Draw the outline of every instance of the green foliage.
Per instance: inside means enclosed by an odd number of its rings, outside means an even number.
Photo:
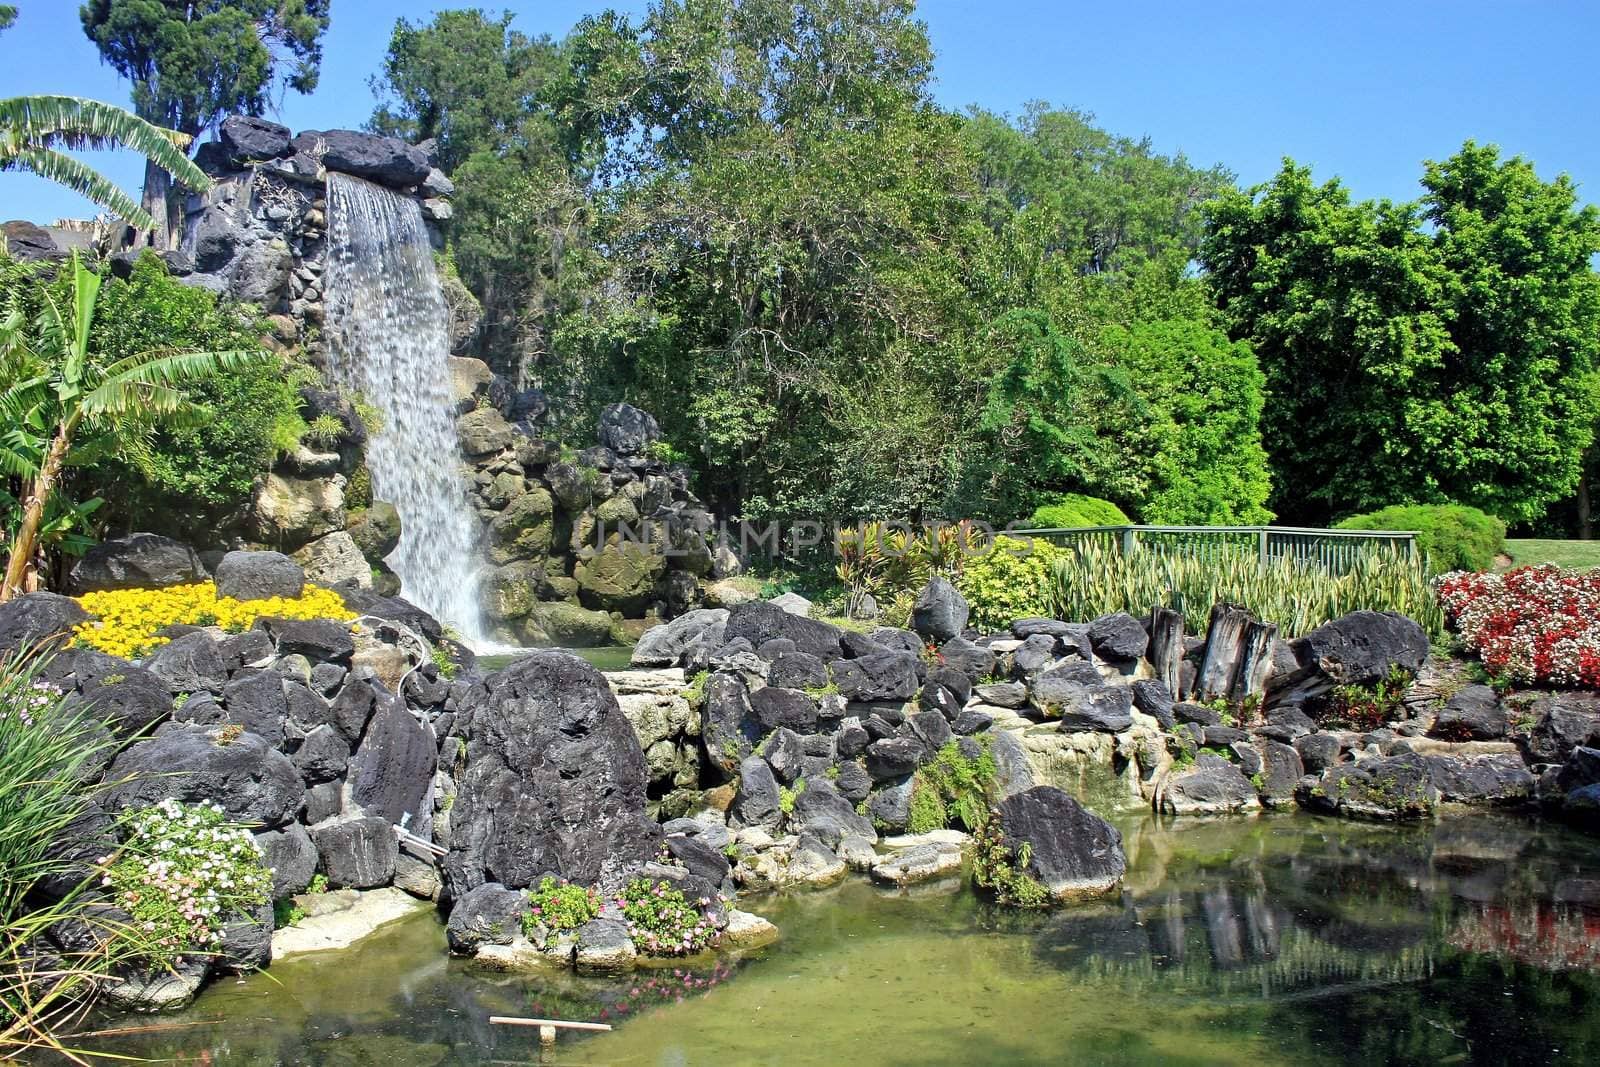
[[[1386,678],[1372,686],[1343,685],[1335,687],[1330,704],[1322,718],[1325,723],[1339,723],[1359,731],[1369,731],[1382,728],[1391,721],[1402,717],[1404,696],[1412,681],[1412,675],[1395,665]]]
[[[1033,528],[1069,528],[1126,525],[1133,521],[1114,503],[1097,498],[1075,493],[1068,493],[1057,496],[1052,503],[1042,505],[1035,509],[1029,523]]]
[[[941,747],[934,759],[919,769],[914,777],[908,824],[909,833],[921,834],[957,823],[969,831],[976,830],[984,821],[990,804],[997,771],[987,737],[979,741],[983,751],[977,756],[970,758],[962,754],[959,741],[952,741]]]
[[[17,15],[17,9],[15,5],[7,4],[0,4],[0,32],[10,28],[15,22]]]
[[[1227,602],[1244,608],[1260,619],[1276,623],[1285,637],[1299,636],[1327,622],[1356,610],[1396,611],[1415,619],[1432,635],[1443,635],[1443,617],[1426,570],[1406,553],[1374,549],[1362,552],[1344,573],[1335,574],[1313,562],[1302,563],[1286,557],[1263,564],[1252,548],[1227,549],[1203,555],[1167,554],[1150,547],[1126,556],[1111,547],[1086,543],[1056,559],[1049,584],[1047,616],[1084,622],[1117,611],[1140,616],[1159,606],[1181,611],[1189,633],[1205,633],[1213,605]]]
[[[1025,909],[1043,908],[1050,903],[1049,893],[1041,883],[1027,872],[1030,857],[1027,844],[1015,849],[1008,844],[996,818],[990,817],[983,822],[974,833],[973,880],[978,887],[991,892],[999,904]]]
[[[683,693],[683,698],[691,708],[698,708],[704,703],[706,686],[710,675],[709,671],[699,670],[690,680]]]
[[[460,666],[452,657],[448,648],[439,643],[431,647],[430,658],[440,676],[447,680],[453,680],[458,672]]]
[[[712,902],[703,899],[696,905],[686,900],[682,892],[661,881],[635,879],[626,886],[617,901],[628,924],[630,936],[639,950],[649,955],[664,956],[692,955],[715,944],[719,935],[712,921],[700,910]]]
[[[261,345],[259,324],[216,295],[168,277],[159,258],[143,255],[128,280],[109,279],[103,286],[91,341],[110,360],[168,349],[230,350],[252,354],[248,361],[197,380],[185,390],[196,417],[150,428],[132,449],[76,474],[83,493],[107,499],[102,520],[125,529],[159,528],[180,537],[213,535],[219,519],[249,500],[255,483],[277,455],[295,447],[306,426],[299,413],[299,401],[283,358],[267,353]]]
[[[130,813],[122,825],[123,843],[109,862],[105,879],[118,905],[130,915],[133,924],[150,933],[147,959],[154,968],[172,968],[186,955],[218,951],[226,923],[247,917],[254,907],[270,900],[272,877],[248,828],[228,824],[220,806],[203,804],[188,806],[169,798],[154,807]]]
[[[1505,552],[1506,524],[1476,508],[1462,505],[1396,505],[1348,518],[1336,524],[1335,528],[1357,530],[1409,530],[1418,532],[1418,550],[1426,555],[1430,566],[1436,574],[1457,570],[1484,571],[1494,568],[1496,557]]]
[[[127,147],[146,157],[149,168],[167,171],[198,192],[210,188],[210,179],[186,158],[190,136],[157,126],[112,105],[74,97],[41,95],[0,100],[0,172],[19,169],[68,187],[88,199],[107,208],[137,228],[148,229],[155,223],[149,214],[108,179],[65,151]]]
[[[531,939],[540,926],[553,933],[582,927],[600,914],[602,903],[598,892],[592,888],[574,885],[546,874],[536,887],[528,890],[530,909],[523,914],[524,933]]]
[[[1055,565],[1063,556],[1062,551],[1048,542],[1036,539],[1025,540],[998,536],[987,552],[967,557],[956,581],[957,588],[969,602],[971,624],[981,629],[993,630],[1005,627],[1018,618],[1051,615],[1053,610],[1052,585]]]
[[[1320,521],[1333,512],[1381,507],[1397,500],[1471,505],[1513,521],[1534,519],[1576,486],[1585,450],[1593,443],[1597,410],[1596,349],[1600,344],[1600,283],[1589,263],[1600,246],[1600,211],[1578,204],[1576,187],[1564,176],[1546,184],[1520,157],[1502,161],[1496,149],[1467,142],[1454,157],[1425,167],[1423,199],[1416,203],[1355,203],[1337,180],[1315,187],[1309,169],[1287,162],[1271,183],[1215,201],[1201,257],[1232,336],[1252,342],[1274,401],[1263,415],[1263,437],[1277,478],[1273,507],[1299,521]]]
[[[313,876],[308,886],[307,892],[310,894],[320,894],[328,891],[328,883],[325,874],[318,873]]]
[[[806,783],[804,778],[799,778],[792,789],[779,784],[779,803],[780,811],[786,816],[793,813],[797,799],[805,791]]]

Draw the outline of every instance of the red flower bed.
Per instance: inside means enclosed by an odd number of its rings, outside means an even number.
[[[1565,571],[1551,564],[1517,569],[1503,574],[1455,572],[1440,578],[1437,591],[1448,618],[1468,647],[1477,652],[1490,674],[1519,684],[1600,688],[1600,571]]]

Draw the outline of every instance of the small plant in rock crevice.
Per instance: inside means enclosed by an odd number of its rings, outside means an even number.
[[[548,875],[541,878],[537,887],[528,890],[529,910],[523,914],[524,933],[531,938],[540,926],[549,931],[558,932],[582,927],[600,914],[602,905],[598,892],[591,888],[575,885]]]
[[[701,911],[713,902],[703,897],[697,904],[691,904],[682,893],[665,882],[642,878],[630,881],[616,900],[628,925],[630,937],[638,948],[649,955],[664,956],[692,955],[716,944],[720,935],[713,922]]]
[[[709,678],[709,671],[701,670],[695,674],[683,692],[683,699],[693,708],[697,708],[704,702],[707,682]]]
[[[1026,909],[1042,908],[1048,905],[1051,898],[1046,888],[1026,871],[1031,858],[1029,847],[1025,842],[1014,850],[1006,841],[997,817],[992,813],[974,834],[973,880],[976,885],[992,893],[999,904]]]
[[[1388,722],[1400,717],[1405,693],[1411,682],[1411,675],[1396,665],[1385,679],[1370,687],[1349,685],[1335,687],[1330,708],[1324,717],[1326,722],[1341,722],[1356,730],[1368,731],[1381,728]]]
[[[907,829],[915,835],[941,829],[955,821],[971,832],[984,821],[997,775],[997,770],[988,737],[979,740],[981,751],[975,758],[962,753],[960,742],[952,740],[941,747],[934,759],[919,769],[914,777]]]

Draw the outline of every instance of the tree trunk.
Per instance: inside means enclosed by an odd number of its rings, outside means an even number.
[[[141,205],[156,223],[149,235],[148,247],[159,250],[175,249],[181,233],[181,221],[176,216],[176,205],[170,174],[155,164],[147,161]]]
[[[1578,538],[1584,541],[1593,540],[1593,530],[1591,488],[1591,481],[1595,473],[1594,466],[1596,446],[1592,444],[1584,453],[1578,485],[1576,506],[1578,525]]]
[[[37,475],[30,483],[30,490],[24,500],[24,512],[6,569],[4,581],[0,585],[0,604],[20,593],[36,591],[38,582],[34,557],[47,503],[55,488],[69,447],[71,430],[64,422],[59,427]]]

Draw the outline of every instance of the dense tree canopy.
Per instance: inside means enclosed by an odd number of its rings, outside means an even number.
[[[1309,521],[1401,502],[1471,504],[1510,520],[1532,520],[1575,488],[1584,450],[1594,436],[1600,293],[1589,259],[1600,247],[1600,220],[1591,208],[1578,209],[1570,181],[1542,182],[1523,159],[1499,160],[1497,150],[1468,143],[1459,154],[1426,168],[1421,203],[1353,202],[1337,180],[1315,186],[1308,169],[1288,163],[1272,182],[1249,192],[1228,194],[1214,204],[1202,257],[1232,335],[1252,342],[1267,378],[1269,398],[1262,428],[1275,473],[1278,510]]]

